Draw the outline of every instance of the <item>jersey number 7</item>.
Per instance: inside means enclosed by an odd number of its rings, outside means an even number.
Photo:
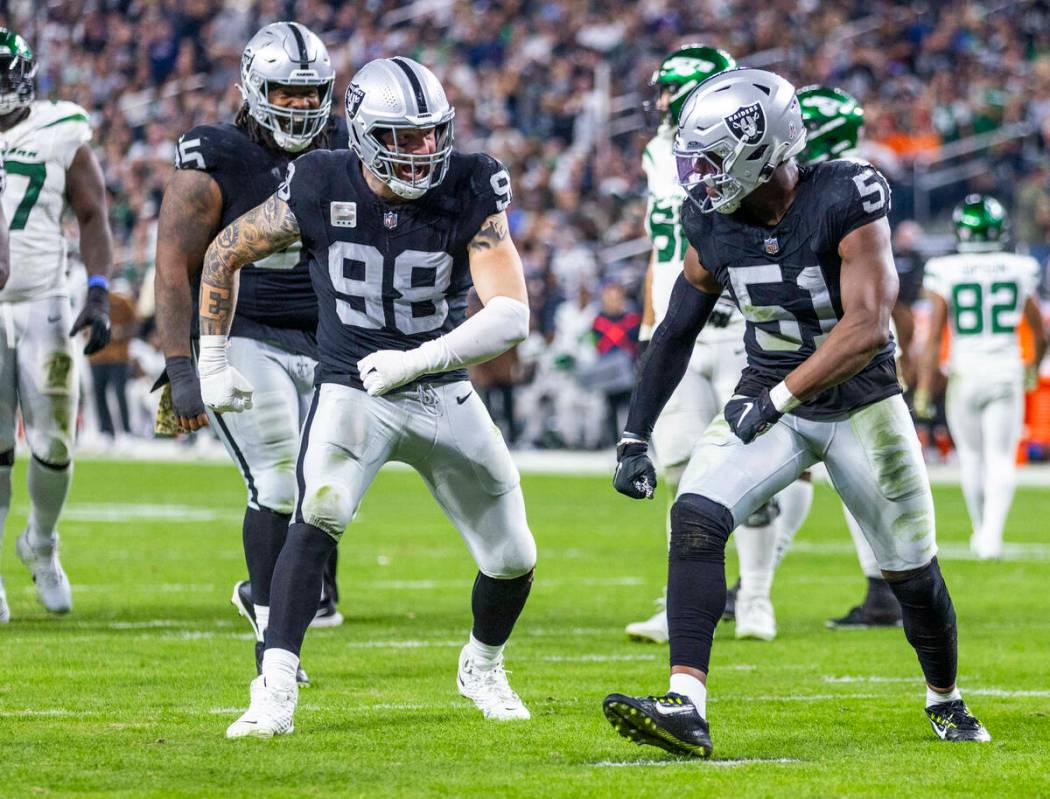
[[[23,230],[26,226],[29,214],[39,198],[40,193],[46,180],[46,163],[29,163],[12,160],[8,160],[4,162],[8,174],[26,176],[29,181],[27,189],[10,222],[9,230],[14,231]]]

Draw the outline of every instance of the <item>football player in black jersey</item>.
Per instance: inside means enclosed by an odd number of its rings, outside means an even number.
[[[291,518],[296,487],[294,465],[300,431],[312,393],[316,353],[317,302],[310,283],[307,253],[296,244],[257,262],[240,273],[237,322],[230,334],[229,359],[256,387],[252,413],[234,415],[206,412],[190,350],[197,338],[196,305],[201,266],[207,245],[223,227],[273,194],[288,164],[301,153],[346,140],[341,117],[330,117],[334,75],[327,50],[319,38],[299,23],[279,22],[265,26],[246,45],[241,64],[243,103],[234,124],[199,125],[179,138],[175,174],[166,190],[159,218],[156,279],[157,326],[161,335],[174,410],[183,429],[191,431],[211,423],[244,477],[248,495],[243,525],[243,542],[250,580],[237,583],[231,600],[249,621],[256,636],[257,668],[261,663],[263,637],[268,620],[270,579]],[[333,557],[316,623],[331,626],[342,621],[337,611]]]
[[[712,747],[706,715],[706,684],[713,633],[726,601],[724,550],[728,535],[740,521],[818,461],[823,461],[837,491],[860,523],[902,608],[905,635],[916,651],[927,685],[926,713],[937,735],[948,740],[988,741],[989,733],[968,711],[957,688],[956,615],[937,562],[932,498],[920,447],[896,378],[889,317],[898,289],[888,227],[889,188],[872,166],[839,160],[800,168],[795,159],[807,140],[794,87],[774,73],[743,68],[714,76],[698,86],[683,108],[674,148],[679,177],[690,198],[682,208],[684,230],[690,245],[665,318],[654,334],[638,381],[618,454],[615,488],[633,498],[651,497],[656,477],[646,446],[654,421],[685,371],[693,343],[723,291],[728,288],[746,320],[747,369],[722,414],[712,421],[684,473],[671,514],[668,596],[671,677],[669,693],[652,698],[610,694],[603,704],[607,718],[622,736],[679,753],[708,757]]]
[[[463,537],[479,569],[472,592],[473,629],[459,656],[458,689],[490,719],[529,719],[529,711],[508,684],[502,651],[529,594],[536,554],[516,470],[503,439],[467,379],[466,367],[495,357],[527,337],[529,313],[521,260],[508,233],[506,213],[512,195],[507,171],[487,154],[465,155],[452,150],[454,110],[433,72],[408,58],[374,60],[360,70],[347,89],[346,110],[352,151],[313,151],[289,165],[286,181],[273,196],[223,230],[206,252],[200,298],[202,399],[219,412],[237,410],[253,400],[253,388],[228,359],[226,341],[233,322],[237,273],[248,264],[298,244],[312,256],[311,273],[319,301],[317,390],[304,428],[297,464],[299,487],[295,517],[274,573],[262,675],[252,683],[250,708],[227,729],[228,738],[292,733],[297,691],[294,674],[324,566],[380,467],[390,459],[412,464]],[[472,284],[484,306],[467,320],[465,309]]]

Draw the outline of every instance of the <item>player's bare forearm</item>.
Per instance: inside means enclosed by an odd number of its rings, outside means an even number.
[[[887,221],[883,218],[852,231],[840,242],[839,253],[842,259],[840,273],[843,315],[826,339],[809,358],[788,375],[785,382],[792,395],[803,402],[859,373],[889,341],[889,322],[892,309],[897,297],[899,283],[890,248],[890,231]]]
[[[891,315],[896,331],[897,339],[900,351],[900,365],[903,378],[906,384],[913,383],[916,378],[911,348],[914,340],[914,315],[911,306],[904,302],[899,301],[894,305]]]
[[[0,209],[0,290],[5,286],[10,276],[10,258],[9,233],[7,221],[2,209]]]
[[[1038,368],[1046,353],[1048,340],[1040,306],[1034,296],[1029,296],[1025,302],[1024,313],[1033,337],[1034,357],[1034,366]]]
[[[204,257],[200,294],[200,331],[202,335],[227,335],[232,323],[236,298],[236,274],[243,267],[291,245],[299,236],[299,229],[293,213],[286,203],[275,194],[255,208],[247,212],[222,230],[208,248]]]
[[[66,192],[69,203],[77,219],[80,233],[80,254],[88,274],[108,277],[111,271],[113,259],[112,239],[107,214],[107,204],[105,186],[101,168],[93,152],[85,143],[78,149],[66,174]]]
[[[652,301],[652,289],[653,277],[656,261],[656,253],[655,248],[651,254],[644,281],[643,302],[641,325],[650,329],[654,326],[656,321],[655,312]]]
[[[500,212],[487,218],[468,245],[469,266],[475,289],[482,303],[487,304],[493,297],[502,296],[527,304],[528,298],[521,259],[509,234],[509,228],[505,212]]]
[[[945,324],[948,316],[948,306],[946,300],[939,295],[927,292],[930,303],[929,332],[920,358],[916,392],[929,397],[933,389],[940,359],[940,354]]]
[[[217,231],[221,220],[222,198],[218,184],[206,173],[193,170],[177,170],[166,188],[159,215],[155,281],[156,321],[165,357],[189,356],[192,319],[192,300],[191,277],[200,269],[206,249]]]

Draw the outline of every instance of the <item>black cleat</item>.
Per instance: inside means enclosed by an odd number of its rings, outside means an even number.
[[[656,746],[674,754],[705,758],[711,756],[712,748],[708,722],[700,716],[692,702],[686,697],[676,693],[669,693],[663,696],[634,697],[616,693],[607,696],[603,703],[603,710],[606,717],[620,735],[636,743]]]
[[[935,704],[925,708],[926,715],[929,719],[935,733],[943,740],[955,742],[967,741],[980,742],[991,742],[991,736],[987,730],[970,712],[967,708],[964,701],[960,699],[948,702]]]
[[[735,621],[735,615],[736,599],[741,586],[741,580],[739,579],[728,589],[725,608],[722,615],[721,619],[725,621]]]
[[[257,674],[262,674],[262,660],[264,649],[264,643],[259,640],[260,636],[251,595],[250,581],[239,581],[234,587],[231,602],[242,616],[246,618],[251,626],[256,639],[255,648],[255,655]],[[297,668],[296,681],[300,687],[309,687],[310,683],[308,676],[301,665]]]

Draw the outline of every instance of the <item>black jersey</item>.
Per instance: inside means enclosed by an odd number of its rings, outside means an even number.
[[[871,165],[838,160],[800,168],[800,180],[794,202],[778,225],[770,227],[755,223],[743,212],[702,214],[693,202],[683,203],[682,217],[684,233],[697,252],[702,265],[731,293],[746,320],[745,344],[748,364],[736,391],[751,396],[778,383],[813,353],[842,316],[839,244],[849,232],[887,215],[891,193],[883,176]],[[860,373],[799,406],[792,412],[805,419],[830,419],[901,392],[894,361],[895,346],[892,339]]]
[[[298,244],[240,271],[238,297],[230,335],[268,341],[294,353],[316,357],[317,302],[310,280],[307,255]],[[198,125],[179,138],[175,165],[179,169],[197,169],[208,173],[218,184],[222,197],[221,229],[271,196],[282,182],[288,164],[296,154],[271,150],[252,141],[244,130],[231,124]],[[328,135],[333,146],[345,146],[347,139],[345,123],[340,116],[329,120]],[[198,336],[198,309],[200,272],[193,279],[193,335]]]
[[[315,380],[362,388],[356,365],[361,358],[380,349],[408,350],[451,331],[464,321],[471,280],[467,248],[486,218],[506,208],[511,198],[509,175],[500,163],[486,155],[453,153],[445,180],[416,201],[389,204],[379,199],[366,184],[359,158],[350,151],[315,151],[289,165],[287,179],[280,192],[297,218],[303,250],[312,257],[311,273],[319,304],[319,363]],[[421,378],[419,382],[444,383],[466,379],[465,369]]]

